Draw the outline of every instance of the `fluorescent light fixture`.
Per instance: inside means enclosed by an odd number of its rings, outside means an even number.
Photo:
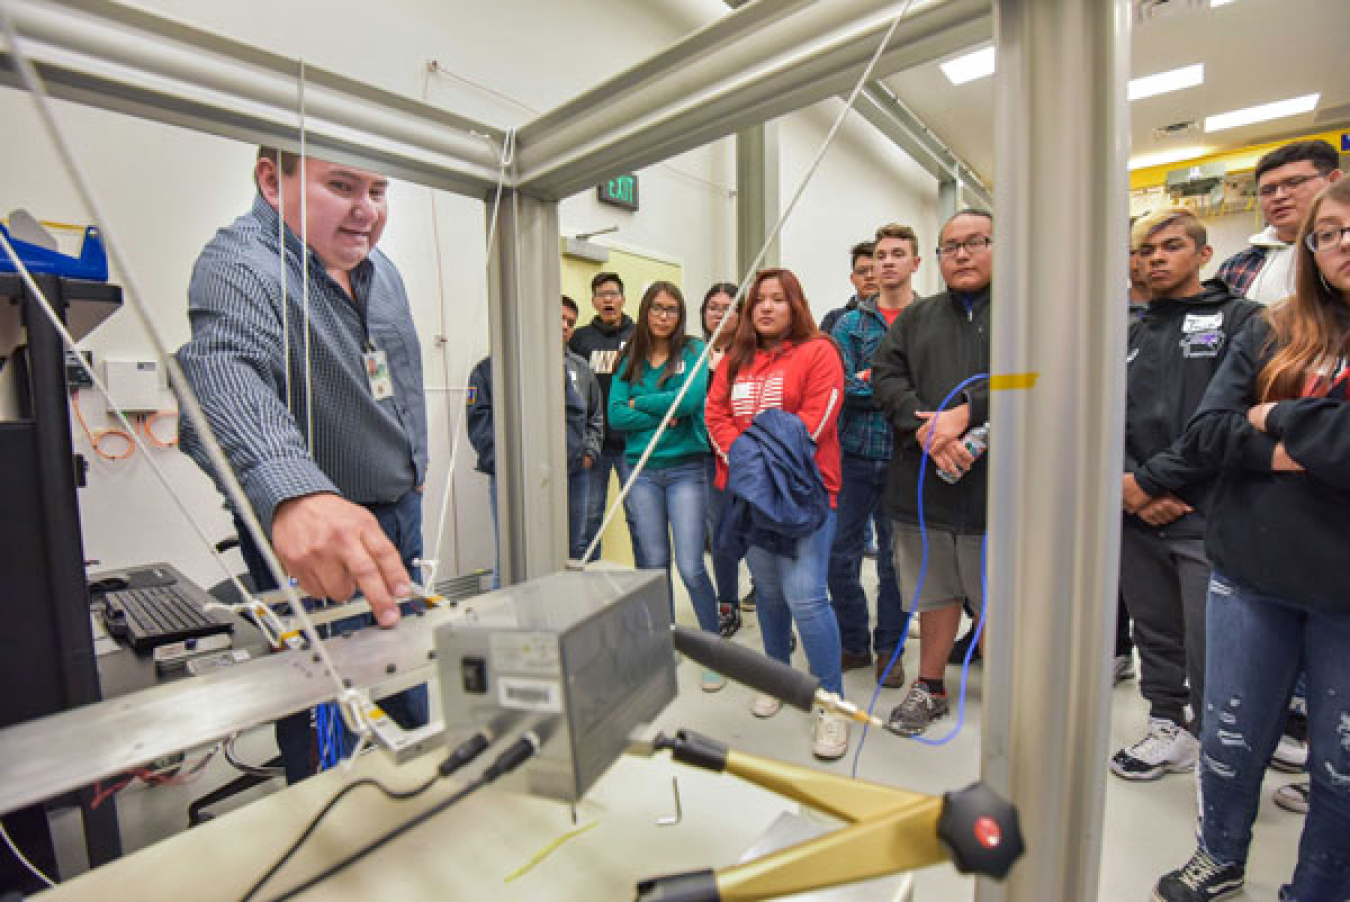
[[[1204,64],[1196,64],[1148,76],[1131,79],[1128,85],[1128,100],[1133,101],[1202,84],[1204,80]]]
[[[1201,146],[1187,146],[1143,155],[1131,158],[1128,165],[1130,171],[1193,159],[1208,154],[1211,149]]]
[[[996,61],[996,47],[990,46],[940,64],[943,73],[953,85],[959,85],[992,75],[995,71]]]
[[[1315,109],[1320,98],[1320,92],[1234,111],[1205,118],[1205,132],[1213,132],[1295,115],[1306,113]]]
[[[1211,0],[1210,4],[1211,8],[1224,6],[1230,3],[1234,2],[1234,0]]]

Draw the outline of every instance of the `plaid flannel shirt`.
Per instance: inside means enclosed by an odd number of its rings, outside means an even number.
[[[1256,277],[1266,262],[1268,248],[1257,246],[1250,246],[1227,259],[1216,272],[1216,277],[1225,283],[1233,295],[1239,297],[1246,297],[1247,293]]]
[[[870,373],[873,356],[889,328],[884,318],[877,310],[877,301],[875,297],[863,301],[853,310],[844,314],[835,325],[832,336],[840,350],[845,374],[845,402],[840,414],[838,426],[842,450],[846,453],[874,460],[890,460],[893,448],[893,429],[886,416],[873,400]],[[861,378],[860,373],[866,373],[868,378]]]

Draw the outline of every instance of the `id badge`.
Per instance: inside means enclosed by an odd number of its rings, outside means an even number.
[[[366,374],[373,397],[377,400],[382,400],[393,396],[394,390],[386,353],[381,350],[374,350],[363,353],[362,357]]]

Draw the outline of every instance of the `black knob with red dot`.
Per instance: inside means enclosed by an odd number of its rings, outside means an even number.
[[[943,808],[938,820],[938,834],[958,870],[1002,879],[1025,850],[1016,809],[981,781],[966,788],[943,796]]]

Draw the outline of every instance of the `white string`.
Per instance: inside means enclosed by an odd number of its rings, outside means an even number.
[[[297,93],[298,119],[300,142],[299,173],[302,259],[302,296],[304,339],[305,370],[306,437],[309,454],[314,455],[314,424],[313,401],[309,270],[310,253],[308,241],[306,164],[307,160],[307,138],[305,96],[305,65],[302,58],[299,62]]]
[[[276,169],[278,208],[278,258],[279,270],[278,275],[281,292],[281,310],[283,333],[284,379],[286,405],[288,414],[294,419],[292,396],[291,363],[291,354],[289,340],[288,277],[285,249],[285,239],[286,233],[284,193],[282,182],[282,151],[276,147],[274,161]]]
[[[451,445],[445,484],[442,495],[434,542],[430,547],[435,558],[422,560],[423,583],[434,592],[436,572],[439,568],[440,549],[453,491],[455,467],[460,445],[461,426],[468,404],[460,404],[456,415],[451,395],[447,394],[447,416]],[[497,184],[490,214],[487,241],[488,260],[487,269],[491,267],[501,199],[503,195],[507,170],[514,164],[516,130],[512,128],[506,132],[501,151]],[[467,334],[476,335],[480,330],[481,320],[488,305],[484,304],[476,308]],[[464,355],[463,375],[456,384],[447,378],[448,386],[463,385],[466,392],[470,368],[474,363],[470,355]]]
[[[48,887],[55,887],[57,884],[31,862],[19,849],[10,836],[4,825],[0,821],[0,835],[16,858],[34,875]]]
[[[11,0],[0,0],[4,28],[16,68],[25,87],[33,99],[43,123],[59,154],[83,203],[103,235],[106,249],[114,266],[123,274],[124,296],[165,364],[170,383],[179,396],[181,406],[197,433],[209,460],[237,514],[248,529],[274,578],[285,593],[292,609],[321,664],[334,683],[339,698],[345,699],[353,693],[345,685],[285,571],[207,420],[197,397],[145,304],[134,269],[125,258],[92,187],[53,112],[45,87],[19,42],[12,15]],[[368,731],[370,726],[359,720],[348,725],[356,732]]]
[[[909,0],[904,7],[892,20],[885,34],[822,143],[805,175],[740,282],[736,295],[737,299],[743,296],[769,249],[778,236],[816,172],[844,120],[852,110],[857,97],[871,76],[873,69],[888,45],[900,21],[907,15],[913,0]],[[606,529],[630,492],[633,485],[645,467],[672,419],[674,412],[685,397],[700,367],[704,367],[729,317],[724,316],[709,336],[703,351],[684,381],[639,460],[633,467],[616,500],[606,513],[598,530],[581,558],[580,566],[584,566],[592,560]],[[639,365],[640,361],[629,361],[630,369]]]

